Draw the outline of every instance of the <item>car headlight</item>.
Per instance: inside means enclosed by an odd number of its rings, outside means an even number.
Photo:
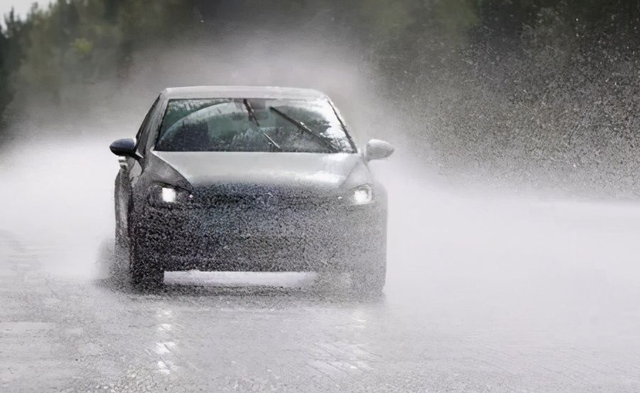
[[[183,205],[193,201],[193,194],[187,190],[163,184],[157,184],[152,186],[150,197],[152,204],[162,206],[170,206]]]
[[[355,188],[350,191],[349,198],[350,203],[354,205],[363,205],[371,203],[373,200],[373,190],[371,186],[366,184]]]
[[[174,188],[166,187],[162,187],[161,192],[161,198],[163,202],[168,203],[175,203],[177,198],[177,192]]]

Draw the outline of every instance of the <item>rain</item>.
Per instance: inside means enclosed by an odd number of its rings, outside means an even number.
[[[518,1],[280,1],[119,1],[103,0],[42,2],[30,11],[20,0],[0,3],[0,116],[0,392],[193,392],[197,391],[370,392],[634,392],[640,391],[640,243],[638,85],[640,6],[635,0],[595,1],[579,6],[566,2]],[[263,250],[225,253],[225,264],[199,265],[194,258],[180,261],[184,269],[166,269],[159,285],[137,285],[129,270],[130,250],[116,243],[116,177],[122,167],[108,146],[116,140],[135,137],[146,114],[164,89],[183,86],[226,86],[244,97],[225,97],[225,113],[251,128],[257,152],[148,151],[178,173],[194,196],[211,179],[247,179],[254,191],[286,180],[297,187],[319,184],[378,202],[386,189],[386,240],[369,237],[363,245],[350,239],[357,220],[334,226],[324,205],[313,206],[308,217],[296,215],[274,203],[289,195],[259,195],[274,216],[258,226],[265,231],[285,226],[307,234],[302,238],[313,244],[323,232],[333,235],[325,247],[351,251],[344,266],[386,243],[386,282],[382,291],[353,291],[353,275],[303,268],[300,260],[320,260],[324,250],[270,242]],[[329,97],[336,113],[323,101],[283,106],[291,98],[253,97],[236,86],[311,89]],[[204,217],[191,217],[185,242],[235,226],[234,222],[202,224]],[[314,108],[332,124],[318,138],[308,133],[323,129],[310,119],[295,125],[301,113],[290,108]],[[387,141],[395,150],[388,158],[367,161],[365,145],[370,140]],[[206,109],[181,117],[174,130],[192,118],[201,121],[223,111]],[[361,160],[368,172],[360,177],[339,170]],[[283,263],[273,256],[275,251],[295,251],[301,256]],[[242,219],[258,223],[263,211],[251,207]],[[168,267],[174,249],[152,259]],[[358,152],[351,152],[349,139],[340,139],[342,121]],[[347,203],[353,195],[341,193],[339,203]],[[214,99],[198,96],[200,107]],[[281,108],[287,119],[267,108]],[[300,144],[286,145],[294,135]]]

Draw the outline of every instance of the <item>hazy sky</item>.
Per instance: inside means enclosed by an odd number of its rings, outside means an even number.
[[[23,16],[27,13],[33,3],[38,3],[41,7],[51,2],[48,0],[0,0],[0,15],[2,15],[2,20],[4,20],[4,15],[8,13],[11,9],[13,7],[18,15]]]

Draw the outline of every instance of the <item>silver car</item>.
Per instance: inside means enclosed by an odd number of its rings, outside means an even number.
[[[111,143],[110,150],[120,158],[120,170],[115,181],[116,247],[128,251],[128,267],[133,284],[152,287],[163,282],[164,272],[195,269],[210,271],[314,271],[322,273],[349,273],[351,290],[369,294],[380,293],[385,285],[386,261],[387,201],[385,189],[375,181],[368,167],[368,161],[389,157],[395,149],[385,141],[373,140],[361,147],[349,132],[340,114],[327,96],[315,90],[271,87],[186,87],[164,89],[148,112],[135,139],[121,139]]]

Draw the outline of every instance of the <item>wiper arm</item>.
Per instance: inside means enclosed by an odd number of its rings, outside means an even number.
[[[305,132],[313,137],[319,141],[332,152],[337,152],[337,150],[333,144],[328,140],[318,134],[312,130],[303,123],[296,120],[280,110],[274,107],[270,107],[269,109],[297,127],[299,129]]]
[[[244,99],[243,101],[244,105],[247,110],[250,120],[251,120],[255,123],[259,130],[262,134],[269,142],[269,143],[279,151],[282,151],[282,148],[270,137],[260,128],[260,125],[255,115],[255,113],[248,100],[249,99]]]

